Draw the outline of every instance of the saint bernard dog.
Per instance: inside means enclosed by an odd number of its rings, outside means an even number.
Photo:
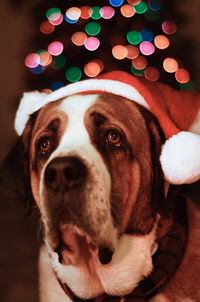
[[[182,186],[169,184],[164,177],[160,156],[166,137],[158,119],[149,109],[149,104],[139,90],[117,80],[107,80],[95,88],[95,80],[86,80],[86,89],[81,86],[83,82],[71,84],[50,94],[34,92],[25,94],[16,117],[16,128],[20,137],[15,147],[3,164],[1,170],[1,184],[3,188],[9,183],[9,189],[19,193],[21,185],[26,186],[26,198],[32,198],[40,211],[44,230],[44,243],[41,249],[39,263],[39,286],[41,302],[55,302],[79,301],[87,299],[91,301],[115,301],[196,302],[200,301],[200,213],[198,209],[198,182]],[[128,89],[134,89],[133,97],[130,95]],[[8,178],[14,178],[14,182],[10,184]],[[109,89],[104,87],[109,81]],[[73,88],[67,92],[68,86]]]

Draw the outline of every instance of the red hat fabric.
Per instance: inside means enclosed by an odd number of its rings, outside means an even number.
[[[136,77],[123,71],[113,71],[98,77],[94,79],[90,79],[70,84],[55,91],[48,95],[44,93],[34,92],[25,93],[21,101],[16,114],[15,124],[15,128],[18,134],[21,135],[29,118],[29,115],[38,110],[48,103],[70,95],[83,93],[106,92],[122,96],[143,106],[150,111],[157,119],[166,137],[166,141],[162,148],[160,160],[164,175],[167,181],[174,184],[192,183],[200,179],[200,94],[193,91],[182,91],[176,90],[167,85],[157,82],[151,82],[142,78]]]

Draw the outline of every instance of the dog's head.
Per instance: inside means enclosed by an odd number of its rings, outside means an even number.
[[[112,295],[122,295],[132,291],[145,276],[149,275],[152,269],[152,255],[155,250],[159,217],[165,212],[164,177],[170,182],[176,184],[192,183],[200,178],[199,152],[200,140],[199,135],[183,131],[190,128],[192,132],[199,133],[200,118],[198,113],[200,104],[199,94],[176,91],[160,83],[149,83],[122,72],[113,72],[103,78],[83,81],[66,86],[48,96],[35,92],[24,96],[18,110],[15,123],[18,134],[22,134],[14,150],[8,157],[0,172],[0,183],[4,190],[15,191],[19,194],[25,183],[27,195],[21,194],[21,198],[34,199],[41,213],[44,226],[45,243],[55,272],[60,280],[68,285],[75,294],[83,298],[89,298],[105,292]],[[14,178],[14,182],[9,183],[8,179]],[[161,144],[167,139],[161,151]]]
[[[44,226],[44,237],[53,266],[59,278],[70,287],[75,294],[85,298],[98,295],[103,292],[114,295],[120,295],[130,292],[138,283],[142,279],[152,271],[152,254],[155,248],[157,223],[164,206],[164,183],[159,161],[159,157],[162,140],[162,134],[157,122],[151,113],[137,104],[120,96],[104,93],[98,94],[76,95],[67,97],[46,105],[31,116],[18,143],[19,156],[23,157],[24,172],[30,183],[27,187],[40,210]],[[15,148],[15,155],[8,160],[16,174],[13,162],[19,163]]]

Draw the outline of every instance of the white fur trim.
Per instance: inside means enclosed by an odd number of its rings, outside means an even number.
[[[166,180],[173,184],[177,184],[192,183],[200,179],[200,136],[196,134],[188,132],[183,131],[173,136],[168,140],[165,143],[162,149],[160,160],[161,164]]]
[[[17,131],[18,135],[21,135],[29,118],[29,115],[33,113],[38,110],[36,108],[40,109],[40,104],[41,100],[45,98],[47,95],[46,93],[42,93],[38,91],[32,91],[34,92],[30,92],[24,93],[22,99],[21,99],[19,107],[16,113],[15,120],[15,130]]]
[[[18,109],[16,114],[15,123],[15,129],[18,135],[22,134],[30,115],[38,110],[48,103],[55,101],[67,96],[83,92],[91,91],[99,91],[106,92],[121,96],[133,101],[143,106],[148,109],[149,107],[144,99],[141,95],[135,88],[128,84],[113,80],[105,79],[90,79],[70,84],[55,91],[50,94],[48,94],[37,92],[25,93],[21,101]]]

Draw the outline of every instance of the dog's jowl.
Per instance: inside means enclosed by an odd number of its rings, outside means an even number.
[[[20,137],[14,149],[2,165],[0,179],[3,190],[11,190],[21,198],[32,199],[36,204],[40,212],[43,225],[44,244],[41,248],[39,263],[39,289],[41,302],[61,302],[79,299],[94,299],[102,301],[113,295],[119,301],[126,300],[126,295],[134,301],[139,298],[143,301],[200,301],[200,240],[196,230],[200,229],[200,213],[198,209],[198,181],[200,177],[199,151],[200,141],[200,121],[198,112],[200,107],[200,98],[198,94],[178,92],[164,85],[151,83],[120,72],[114,72],[101,78],[71,84],[48,95],[36,92],[25,94],[18,109],[15,122],[15,128]],[[184,98],[186,112],[191,107],[191,115],[185,122],[183,106]],[[173,107],[170,106],[169,98],[174,99]],[[191,274],[190,282],[184,277]]]

